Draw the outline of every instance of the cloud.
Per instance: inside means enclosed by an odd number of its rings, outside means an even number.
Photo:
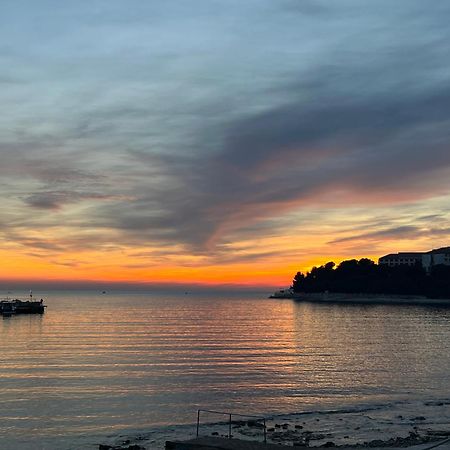
[[[450,119],[448,85],[428,92],[404,92],[382,96],[365,94],[364,98],[353,99],[332,97],[328,103],[305,105],[300,96],[296,101],[253,116],[241,118],[222,129],[223,148],[220,153],[205,157],[169,159],[164,167],[164,160],[158,161],[167,180],[158,190],[150,190],[134,204],[130,204],[122,214],[115,208],[114,212],[122,219],[119,224],[125,230],[146,230],[200,247],[218,239],[231,230],[297,208],[306,208],[328,199],[328,206],[346,207],[350,204],[392,204],[445,194],[448,190],[443,180],[449,175],[450,155],[447,148],[448,127]],[[154,168],[151,155],[141,158],[135,155],[140,162]]]
[[[330,241],[329,244],[334,244],[357,241],[375,241],[398,240],[412,240],[423,237],[450,236],[450,228],[433,228],[435,227],[428,228],[409,225],[403,225],[405,226],[394,227],[355,235],[341,238]]]
[[[405,239],[411,239],[424,234],[425,230],[415,226],[407,225],[402,226],[379,230],[370,232],[337,239],[329,242],[329,244],[335,244],[345,242],[365,240],[373,240],[377,241],[382,240]]]
[[[23,199],[26,204],[35,208],[53,210],[57,210],[68,204],[89,200],[99,201],[112,200],[117,200],[117,197],[99,193],[87,192],[59,191],[52,191],[50,192],[41,192],[35,193]]]
[[[231,232],[293,210],[306,209],[322,204],[329,207],[345,208],[351,205],[387,205],[413,201],[447,193],[445,179],[449,174],[450,154],[447,149],[448,122],[450,118],[449,100],[445,90],[426,93],[403,93],[399,98],[370,96],[364,101],[332,98],[327,105],[304,105],[301,100],[251,117],[245,117],[223,127],[221,132],[223,147],[219,153],[210,155],[170,156],[130,153],[141,172],[136,185],[130,187],[134,201],[100,206],[97,217],[102,223],[127,233],[138,234],[142,240],[166,240],[180,242],[190,246],[191,251],[201,252],[224,239]]]
[[[233,3],[216,9],[205,3],[195,6],[140,5],[139,14],[124,11],[118,1],[97,16],[83,6],[55,12],[61,21],[41,26],[48,31],[32,40],[26,55],[19,44],[5,55],[16,69],[2,81],[21,80],[20,89],[12,83],[4,104],[9,113],[0,126],[3,135],[0,145],[2,190],[10,205],[2,220],[2,230],[34,231],[54,227],[61,221],[76,234],[91,229],[116,245],[157,246],[170,254],[169,244],[178,244],[177,250],[222,261],[247,261],[273,256],[272,250],[234,254],[225,247],[231,240],[250,239],[281,233],[319,208],[317,229],[329,218],[327,211],[409,204],[449,194],[450,85],[445,74],[449,71],[447,9],[444,5],[432,10],[415,1],[393,6],[385,1],[363,6],[354,0],[331,6],[318,2],[299,3],[286,0],[274,6],[272,2]],[[414,215],[407,224],[390,226],[379,224],[377,230],[357,234],[368,240],[421,236],[421,230]],[[58,241],[56,250],[92,245],[82,237],[77,243]],[[287,214],[298,215],[286,223]],[[152,16],[151,27],[143,19]],[[30,10],[27,21],[38,11]],[[74,33],[82,23],[83,33]]]

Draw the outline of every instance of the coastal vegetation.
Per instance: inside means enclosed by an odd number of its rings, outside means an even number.
[[[434,265],[428,273],[420,264],[409,266],[400,266],[392,267],[378,264],[367,258],[358,260],[354,259],[342,261],[338,266],[333,262],[329,262],[319,267],[314,267],[307,273],[298,272],[294,277],[292,287],[295,292],[315,293],[320,292],[377,294],[394,295],[410,295],[425,296],[431,298],[450,298],[450,266],[442,265]]]

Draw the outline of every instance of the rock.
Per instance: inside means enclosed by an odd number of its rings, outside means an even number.
[[[282,427],[284,429],[288,429],[289,428],[289,424],[283,424]]]
[[[294,447],[308,447],[308,446],[305,442],[299,441],[294,441],[293,444]]]
[[[303,426],[301,425],[295,425],[295,428],[298,429],[303,429]]]
[[[284,438],[283,434],[279,432],[276,432],[272,434],[271,439],[275,441],[279,441],[284,440]]]
[[[434,436],[441,436],[446,437],[450,436],[450,431],[444,430],[428,430],[425,432],[429,435]]]
[[[287,440],[296,440],[298,439],[294,431],[287,430],[284,434],[284,439]]]
[[[275,428],[271,427],[272,428],[267,428],[267,431],[270,432],[274,432],[275,430]]]
[[[99,445],[99,450],[146,450],[145,447],[140,446],[136,444],[128,445],[131,441],[128,440],[126,444],[124,444],[117,446],[113,446],[102,444]],[[173,442],[172,444],[169,440],[166,443],[166,448],[175,448],[173,447],[172,446]]]
[[[244,426],[246,423],[246,421],[239,420],[237,421],[232,421],[232,424],[238,426]]]
[[[423,416],[418,416],[414,418],[411,420],[418,421],[423,421],[427,419]]]
[[[335,443],[331,441],[327,441],[327,442],[320,446],[321,447],[325,448],[336,447],[336,444]]]
[[[325,438],[330,436],[331,435],[326,435],[321,433],[313,434],[315,433],[311,433],[309,434],[308,435],[308,439],[315,440],[321,440],[325,439]],[[302,433],[303,435],[305,434],[303,433]]]
[[[253,420],[249,420],[248,422],[247,420],[247,426],[249,427],[264,428],[264,425],[261,423],[257,421]]]
[[[369,447],[379,447],[384,446],[384,441],[380,440],[373,440],[368,443]]]
[[[275,428],[281,428],[281,425],[279,424],[275,424]]]
[[[211,435],[213,436],[217,436],[220,434],[217,432],[212,432]]]

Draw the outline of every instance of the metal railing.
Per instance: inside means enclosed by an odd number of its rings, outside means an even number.
[[[197,421],[196,436],[199,437],[200,419],[200,415],[202,412],[205,413],[215,414],[228,416],[228,438],[231,439],[232,437],[232,426],[233,422],[232,417],[235,416],[250,419],[256,419],[255,423],[256,422],[262,422],[263,426],[264,438],[264,443],[267,444],[267,436],[266,421],[265,417],[259,416],[239,414],[227,412],[214,411],[210,410],[199,409],[197,412]]]

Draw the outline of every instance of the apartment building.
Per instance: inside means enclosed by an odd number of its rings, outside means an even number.
[[[401,266],[414,266],[417,264],[422,264],[423,253],[417,252],[401,252],[394,254],[389,254],[382,257],[378,261],[380,265],[386,265],[390,267]]]
[[[390,254],[380,257],[378,263],[381,265],[386,265],[390,267],[403,266],[415,266],[416,264],[420,264],[428,271],[434,266],[439,264],[448,265],[450,266],[450,247],[445,247],[436,249],[426,252],[402,252]]]

